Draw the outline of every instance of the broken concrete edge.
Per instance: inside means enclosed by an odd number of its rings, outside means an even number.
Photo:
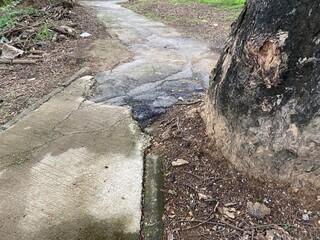
[[[143,217],[141,225],[142,225],[142,234],[144,240],[162,240],[164,236],[164,228],[162,220],[164,204],[164,194],[161,190],[164,184],[163,173],[163,168],[161,159],[159,156],[152,154],[147,154],[144,159],[145,165],[144,171],[143,198]]]
[[[87,67],[84,67],[74,74],[66,81],[59,87],[55,89],[48,94],[43,97],[38,101],[34,104],[30,106],[12,119],[0,127],[0,132],[1,132],[7,129],[18,122],[19,121],[26,116],[31,112],[38,108],[44,103],[51,99],[54,96],[62,91],[73,82],[78,79],[84,76],[93,74],[91,68]]]

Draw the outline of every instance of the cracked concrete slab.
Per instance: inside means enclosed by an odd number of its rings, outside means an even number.
[[[140,230],[143,159],[143,150],[147,140],[131,117],[130,109],[125,107],[111,106],[87,101],[83,96],[93,83],[92,77],[86,76],[76,81],[10,128],[0,133],[0,236],[13,240],[84,239],[138,239]]]
[[[167,108],[178,102],[181,97],[185,99],[202,97],[208,85],[209,74],[215,65],[219,57],[218,53],[213,52],[207,44],[190,38],[185,38],[174,29],[166,26],[161,23],[150,20],[118,5],[118,3],[125,1],[114,0],[116,1],[81,1],[81,3],[95,8],[98,12],[98,17],[103,21],[110,32],[118,37],[135,55],[132,61],[118,66],[114,69],[97,74],[98,90],[98,95],[93,98],[93,101],[116,105],[130,105],[133,109],[133,117],[140,122],[140,126],[144,127]]]

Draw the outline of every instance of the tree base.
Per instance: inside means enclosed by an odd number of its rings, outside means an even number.
[[[239,128],[242,131],[235,131],[229,128],[229,122],[225,116],[221,115],[212,102],[206,99],[204,120],[206,123],[208,135],[214,140],[217,146],[221,149],[224,156],[234,164],[236,168],[255,177],[264,178],[289,182],[296,187],[311,187],[320,188],[320,150],[319,146],[320,140],[319,130],[320,122],[320,117],[314,118],[307,127],[300,129],[294,124],[290,124],[290,119],[284,119],[280,114],[273,119],[260,117],[258,120],[261,125],[256,127],[249,126],[248,122],[244,120]],[[275,125],[281,126],[277,129],[273,129]]]

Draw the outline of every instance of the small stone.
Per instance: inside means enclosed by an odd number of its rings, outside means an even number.
[[[247,205],[247,210],[250,215],[255,217],[259,219],[263,219],[266,215],[270,215],[271,211],[271,209],[267,207],[263,204],[256,202],[257,203],[248,202]]]
[[[220,26],[216,23],[214,23],[213,25],[214,27],[218,27]]]
[[[87,32],[84,32],[80,34],[80,37],[85,38],[91,37],[93,35]]]
[[[308,214],[304,214],[303,213],[302,218],[304,221],[309,221],[310,219],[310,218]]]
[[[293,187],[291,188],[292,192],[297,193],[299,190],[299,188],[295,187]]]
[[[180,166],[189,164],[189,162],[183,159],[177,159],[177,160],[172,162],[172,164],[171,162],[172,166]]]

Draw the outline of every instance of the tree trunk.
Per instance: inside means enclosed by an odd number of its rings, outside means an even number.
[[[210,83],[207,95],[205,117],[208,133],[222,150],[223,154],[240,169],[258,176],[286,180],[298,186],[308,183],[316,187],[320,187],[320,54],[320,7],[319,0],[248,0],[246,6],[234,26],[224,51],[210,78]]]

